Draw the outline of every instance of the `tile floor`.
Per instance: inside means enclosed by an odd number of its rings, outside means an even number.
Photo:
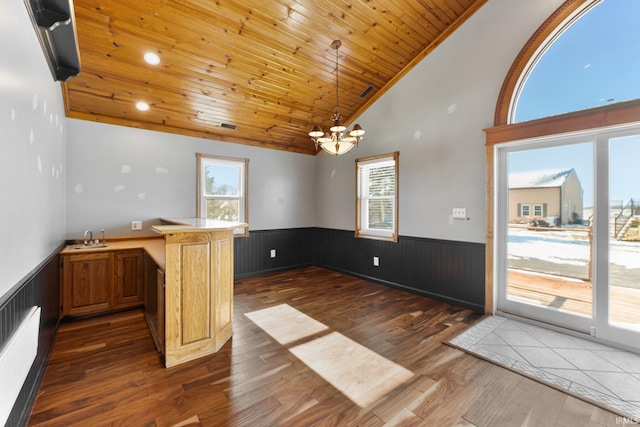
[[[563,334],[510,319],[493,316],[482,321],[451,340],[449,344],[493,362],[568,391],[577,396],[581,396],[623,415],[640,421],[640,355],[606,346],[587,340]]]

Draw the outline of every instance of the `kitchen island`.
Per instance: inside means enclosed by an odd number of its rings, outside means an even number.
[[[248,227],[246,223],[218,221],[197,218],[161,219],[162,225],[152,226],[152,230],[162,235],[165,241],[164,295],[158,297],[158,329],[164,328],[164,331],[151,329],[154,336],[164,352],[165,366],[169,367],[195,359],[218,351],[232,335],[233,299],[233,248],[234,230]]]
[[[165,366],[170,367],[217,351],[231,337],[233,308],[233,246],[234,230],[248,227],[243,223],[217,221],[195,218],[180,219],[161,219],[161,225],[152,226],[152,230],[160,235],[155,237],[131,238],[97,241],[88,246],[81,243],[68,244],[61,252],[61,317],[71,318],[99,315],[125,309],[144,307],[146,319],[157,348],[164,355]]]

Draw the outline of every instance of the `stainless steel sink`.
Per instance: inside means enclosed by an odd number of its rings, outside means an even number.
[[[87,249],[104,248],[109,246],[109,245],[105,243],[106,244],[94,244],[90,245],[78,244],[73,246],[72,249],[77,250],[83,249]]]

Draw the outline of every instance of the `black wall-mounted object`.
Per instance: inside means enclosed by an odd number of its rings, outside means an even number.
[[[27,426],[32,407],[35,403],[41,381],[44,375],[48,360],[49,354],[53,346],[59,321],[60,305],[60,260],[59,251],[65,247],[61,244],[37,267],[6,293],[0,297],[0,350],[4,347],[24,320],[26,315],[32,307],[37,306],[41,307],[40,327],[36,357],[10,414],[4,426]]]
[[[72,0],[24,0],[31,19],[53,77],[55,81],[65,81],[80,73],[80,59]]]

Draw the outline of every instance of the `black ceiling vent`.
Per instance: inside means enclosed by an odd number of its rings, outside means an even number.
[[[75,19],[72,0],[24,0],[30,17],[53,77],[57,81],[64,81],[80,73],[80,58],[75,25]]]
[[[359,98],[365,98],[374,88],[374,86],[372,85],[370,85],[362,91],[359,96]]]
[[[232,130],[236,130],[237,129],[237,125],[223,122],[224,123],[221,123],[219,127]]]

